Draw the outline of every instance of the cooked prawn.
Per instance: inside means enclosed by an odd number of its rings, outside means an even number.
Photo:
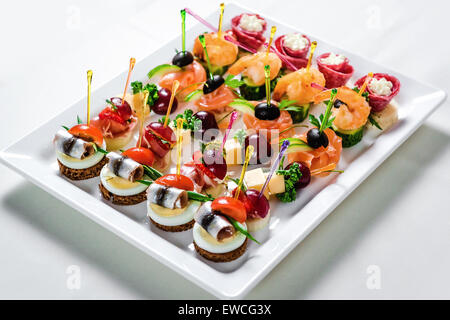
[[[296,161],[299,161],[305,163],[315,175],[319,174],[324,176],[329,174],[323,171],[333,170],[339,162],[342,149],[342,139],[336,135],[334,131],[328,128],[324,131],[327,136],[329,140],[329,144],[326,148],[322,147],[308,151],[302,151],[288,154],[288,159],[289,163]],[[305,142],[306,142],[306,132],[300,135],[294,135],[294,138],[299,138]]]
[[[286,110],[281,110],[280,115],[277,119],[273,120],[261,120],[252,115],[248,114],[243,114],[243,121],[247,129],[252,129],[256,130],[256,132],[264,134],[271,143],[277,143],[279,138],[286,138],[291,136],[294,134],[294,130],[292,127],[293,123],[290,115]],[[260,102],[250,102],[256,106]]]
[[[235,63],[229,68],[228,73],[234,75],[242,74],[242,76],[248,77],[255,85],[260,86],[264,84],[265,80],[264,65],[270,65],[270,79],[272,80],[276,78],[282,66],[282,63],[280,59],[275,53],[271,52],[267,55],[266,52],[259,52],[252,55],[247,55],[242,57]]]
[[[227,66],[232,64],[236,61],[238,53],[238,47],[234,44],[224,39],[224,33],[219,38],[218,34],[213,32],[213,33],[204,34],[206,46],[211,65],[220,66]],[[205,60],[203,47],[200,42],[198,36],[194,43],[193,54],[203,60]]]
[[[310,84],[315,83],[322,87],[325,86],[325,79],[322,73],[315,68],[310,67],[309,71],[305,68],[300,69],[284,76],[279,79],[273,92],[273,99],[279,101],[283,99],[294,100],[300,105],[309,103],[313,101],[315,96],[321,91]]]
[[[347,87],[338,87],[336,98],[343,102],[338,108],[333,107],[332,111],[333,117],[335,117],[333,124],[337,129],[347,131],[355,130],[366,124],[370,111],[370,107],[366,99],[353,90]],[[315,104],[330,98],[331,90],[325,90],[314,97]]]
[[[180,82],[179,91],[178,89],[180,99],[184,99],[187,95],[197,89],[202,83],[206,81],[206,74],[205,70],[201,64],[195,61],[193,63],[183,68],[183,70],[178,71],[169,73],[161,77],[159,81],[160,86],[171,91],[174,80],[178,80]]]

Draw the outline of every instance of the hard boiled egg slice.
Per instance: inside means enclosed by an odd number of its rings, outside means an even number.
[[[145,191],[148,187],[147,185],[137,182],[131,182],[121,177],[117,176],[109,169],[106,164],[102,169],[100,173],[100,177],[102,185],[109,191],[114,194],[120,196],[129,196],[136,195],[140,193]]]
[[[97,164],[104,158],[105,154],[102,153],[98,151],[96,152],[92,155],[82,160],[71,157],[65,154],[58,151],[56,151],[56,156],[59,161],[65,166],[72,169],[86,169],[94,166]],[[105,139],[103,142],[102,149],[106,149],[106,144]]]
[[[191,200],[186,208],[180,209],[168,209],[158,205],[151,203],[148,200],[147,203],[148,213],[147,214],[152,220],[161,225],[168,226],[177,226],[185,224],[191,222],[194,218],[195,214],[201,205],[200,202]]]
[[[221,242],[218,241],[214,238],[199,224],[195,222],[193,229],[193,238],[196,244],[201,248],[211,253],[216,253],[218,254],[227,253],[237,249],[242,246],[246,239],[246,236],[240,232],[236,231],[234,236]],[[246,230],[247,228],[245,224],[240,225]]]

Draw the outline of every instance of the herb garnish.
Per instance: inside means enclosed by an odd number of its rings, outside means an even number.
[[[368,119],[371,124],[380,130],[384,130],[381,127],[373,117],[372,114],[369,114],[369,115]]]
[[[62,125],[62,126],[65,130],[69,131],[69,128],[66,126]]]
[[[189,109],[186,109],[183,114],[178,114],[173,121],[173,125],[176,129],[177,119],[181,118],[184,120],[183,125],[183,129],[188,129],[192,131],[192,132],[200,130],[202,126],[202,121],[193,115],[194,114],[193,110]],[[165,116],[163,116],[159,121],[159,122],[164,123],[165,121]]]
[[[158,89],[156,85],[147,83],[144,87],[142,83],[143,82],[137,81],[131,83],[132,90],[134,95],[135,94],[144,91],[148,91],[149,95],[148,96],[147,104],[151,107],[152,105],[153,107],[155,103],[159,98]]]
[[[111,105],[111,109],[115,111],[117,110],[117,106],[108,99],[104,100],[110,105]]]
[[[365,98],[368,103],[369,101],[369,92],[367,91],[365,91],[360,95]],[[361,88],[356,87],[355,86],[352,90],[358,93],[359,93],[360,89]]]
[[[241,225],[234,219],[228,216],[225,216],[229,221],[235,228],[237,230],[246,236],[246,237],[255,242],[258,244],[260,244],[260,242],[255,239],[248,231],[241,227]]]
[[[245,139],[247,135],[246,131],[244,129],[240,129],[234,134],[234,138],[242,145],[244,145],[245,141]]]
[[[100,152],[104,154],[108,154],[109,152],[96,145],[97,144],[93,143],[92,144],[94,148],[95,152]]]
[[[313,115],[310,114],[309,117],[310,123],[317,127],[320,131],[321,132],[330,127],[331,127],[335,117],[334,117],[330,119],[331,114],[331,110],[334,104],[336,95],[337,93],[337,89],[333,88],[331,92],[331,96],[329,102],[328,100],[327,107],[325,113],[326,114],[321,114],[318,119]]]
[[[163,176],[163,174],[157,170],[149,166],[145,165],[143,165],[144,171],[147,176],[148,176],[153,180],[155,180]]]
[[[225,85],[229,87],[234,89],[239,87],[244,84],[244,81],[234,78],[234,75],[230,75],[232,74],[228,75],[226,79],[225,80]]]
[[[80,117],[77,115],[77,122],[78,124],[82,124],[83,123]]]
[[[280,110],[293,111],[297,112],[302,110],[302,107],[296,105],[297,101],[295,100],[282,100],[279,104],[278,106]]]
[[[277,170],[276,174],[285,176],[285,192],[280,194],[276,194],[278,199],[283,202],[293,202],[296,197],[296,190],[295,185],[299,180],[302,176],[299,165],[298,163],[294,162],[288,170],[281,169]],[[280,168],[283,161],[282,159],[280,166]]]
[[[324,116],[322,113],[319,117],[319,119],[318,120],[315,116],[310,114],[309,117],[309,119],[310,123],[318,128],[321,128],[324,117]],[[333,120],[334,122],[335,117],[334,117],[330,119],[329,118],[326,124],[324,124],[323,130],[332,126]]]

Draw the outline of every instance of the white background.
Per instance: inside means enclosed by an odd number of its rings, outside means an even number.
[[[335,299],[450,298],[450,169],[450,109],[447,101],[416,133],[383,164],[246,297],[254,299]],[[39,1],[8,1],[3,3],[0,12],[1,47],[0,54],[0,103],[1,107],[0,148],[4,148],[85,95],[85,71],[94,69],[94,89],[127,68],[130,55],[142,60],[168,37],[175,37],[179,31],[179,9],[187,6],[204,16],[217,8],[220,1],[189,1],[147,0],[91,1],[43,0]],[[5,167],[0,166],[0,298],[79,299],[208,298],[212,296],[25,180]],[[242,4],[287,23],[405,74],[449,91],[450,85],[449,4],[444,1],[324,1],[243,1]],[[80,266],[82,287],[78,290],[67,289],[67,268],[72,265]],[[371,265],[379,266],[381,289],[372,289],[367,285]]]

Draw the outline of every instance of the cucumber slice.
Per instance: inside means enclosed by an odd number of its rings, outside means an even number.
[[[351,147],[355,145],[361,141],[363,137],[364,126],[361,127],[355,130],[340,130],[334,126],[332,127],[336,134],[342,138],[342,144],[343,148],[347,148]]]
[[[207,73],[211,72],[214,75],[219,75],[221,76],[225,74],[228,69],[228,66],[221,66],[211,65],[211,70],[209,70],[206,62],[202,60],[198,60],[200,63],[204,68]]]
[[[306,118],[308,115],[310,108],[311,104],[306,104],[302,105],[293,105],[282,109],[288,111],[291,116],[292,120],[294,124],[303,122]]]
[[[168,64],[163,64],[158,66],[157,66],[151,70],[150,70],[148,74],[148,78],[150,79],[156,76],[162,76],[170,72],[174,72],[182,70],[180,67],[174,65]]]
[[[193,102],[197,100],[203,96],[203,90],[199,89],[196,90],[192,92],[188,95],[185,97],[184,101],[187,102]]]
[[[284,140],[288,140],[290,141],[290,145],[288,147],[286,151],[287,154],[292,153],[299,152],[310,151],[314,149],[307,144],[307,143],[302,140],[298,138],[288,138],[280,141],[280,145]]]
[[[243,113],[246,113],[251,115],[254,116],[254,105],[245,100],[239,99],[235,99],[234,101],[229,104],[229,106]]]
[[[286,151],[286,154],[300,152],[310,151],[313,150],[312,148],[305,144],[290,144]]]
[[[245,99],[250,100],[261,100],[266,97],[266,94],[265,85],[257,86],[252,80],[247,77],[243,77],[244,84],[239,87],[240,91],[240,93]],[[278,77],[272,80],[271,81],[271,91],[273,91],[275,87],[278,80]]]

